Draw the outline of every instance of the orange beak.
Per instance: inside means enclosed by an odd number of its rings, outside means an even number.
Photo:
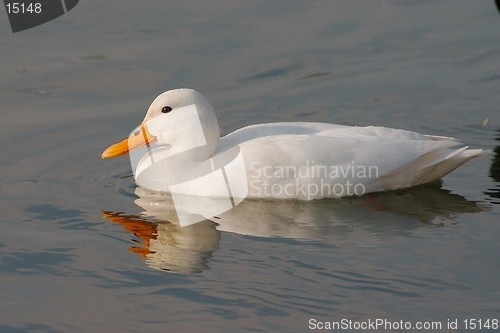
[[[142,124],[136,128],[132,134],[127,138],[122,141],[111,146],[106,149],[102,154],[102,158],[109,158],[123,155],[136,148],[144,146],[151,143],[154,143],[157,139],[155,136],[151,135],[144,124]]]

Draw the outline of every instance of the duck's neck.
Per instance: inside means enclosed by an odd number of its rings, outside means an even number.
[[[208,146],[200,146],[188,149],[181,148],[177,148],[173,147],[173,148],[169,150],[171,156],[176,158],[180,160],[196,162],[202,162],[210,160],[214,155],[216,153],[211,151]]]
[[[180,155],[178,156],[183,159],[195,161],[202,161],[210,159],[217,153],[220,136],[220,130],[215,116],[208,124],[206,118],[202,123],[202,133],[196,130],[194,132],[186,133],[181,140],[176,141],[174,145],[172,145],[171,153]]]

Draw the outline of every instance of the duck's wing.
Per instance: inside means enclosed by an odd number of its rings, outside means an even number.
[[[351,165],[362,165],[366,166],[377,165],[380,175],[385,175],[431,152],[459,145],[459,142],[452,140],[435,140],[429,139],[421,140],[399,139],[384,137],[377,137],[365,135],[346,135],[332,136],[321,132],[315,135],[291,135],[287,134],[266,136],[247,141],[240,144],[243,156],[250,160],[268,164],[272,166],[279,165],[291,165],[300,166],[307,162],[310,164],[330,166]]]
[[[461,143],[449,137],[431,137],[412,132],[374,127],[369,128],[339,127],[328,129],[311,134],[283,134],[263,136],[243,142],[239,144],[247,169],[248,177],[263,182],[284,184],[298,179],[297,184],[304,183],[319,182],[318,177],[311,178],[311,172],[317,170],[322,171],[326,182],[335,183],[362,183],[368,192],[404,188],[438,180],[471,158],[489,153],[480,149],[472,150],[465,148],[456,150],[451,148]],[[312,170],[300,175],[298,170]],[[296,171],[283,173],[283,170]]]

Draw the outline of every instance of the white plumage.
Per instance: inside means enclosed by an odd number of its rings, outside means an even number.
[[[227,191],[215,185],[219,178],[210,175],[215,171],[220,170],[230,191],[242,193],[247,197],[293,198],[307,200],[334,197],[405,188],[438,180],[472,158],[490,153],[481,149],[453,148],[460,145],[459,141],[449,137],[426,135],[404,130],[373,126],[357,127],[320,123],[291,122],[260,124],[245,127],[220,138],[218,122],[212,107],[203,95],[191,89],[178,89],[164,92],[152,103],[142,124],[136,131],[136,137],[144,136],[149,143],[155,141],[157,146],[137,151],[142,155],[134,173],[138,186],[153,190],[172,190],[174,178],[180,184],[177,188],[182,194],[215,197],[227,195]],[[132,135],[121,143],[110,147],[103,154],[103,158],[120,155],[135,147],[129,141],[136,138]],[[195,185],[194,181],[201,177],[207,181],[206,186]],[[194,105],[197,112],[188,111]],[[200,145],[200,133],[205,144]],[[165,112],[167,105],[172,111]],[[188,186],[191,179],[193,186]]]

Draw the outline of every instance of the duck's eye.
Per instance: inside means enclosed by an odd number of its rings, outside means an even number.
[[[170,106],[164,106],[161,111],[163,113],[168,113],[173,110],[172,109]]]

